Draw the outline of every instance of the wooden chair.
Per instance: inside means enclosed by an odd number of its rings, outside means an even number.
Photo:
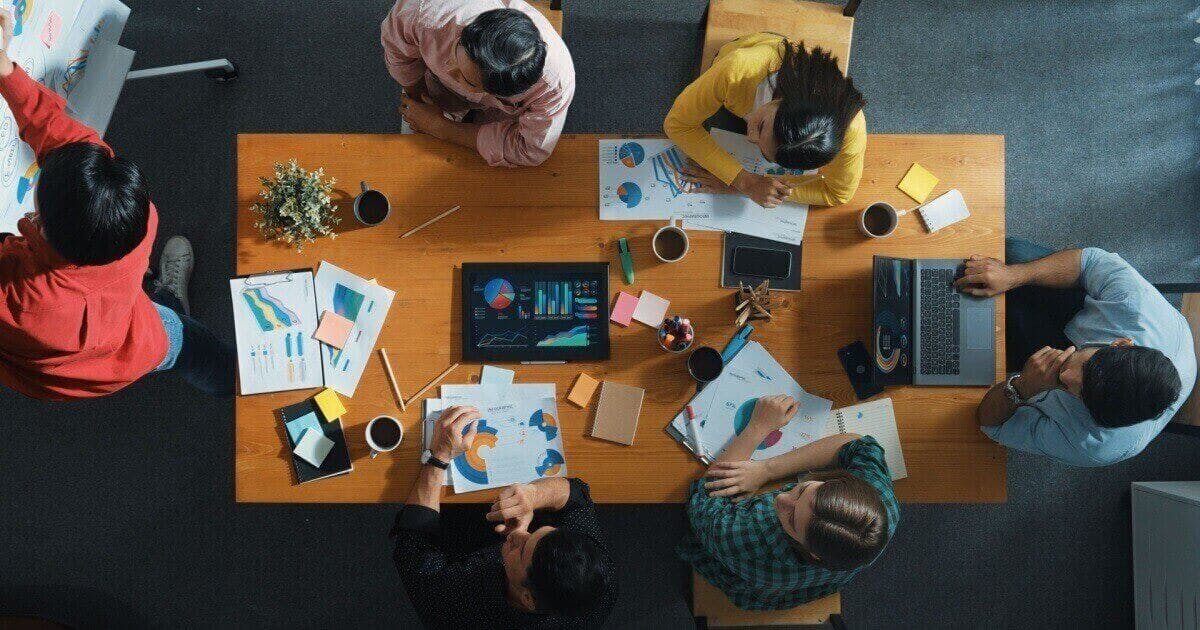
[[[845,628],[841,615],[841,605],[840,592],[789,610],[775,611],[751,611],[740,609],[730,601],[726,595],[697,573],[693,572],[693,613],[699,628],[830,628],[841,630]]]
[[[526,0],[548,19],[558,34],[562,37],[563,31],[563,11],[561,7],[561,0]]]
[[[722,45],[744,35],[763,31],[779,33],[796,42],[803,41],[808,48],[816,46],[831,51],[842,71],[847,73],[855,13],[862,0],[849,0],[843,8],[829,3],[804,0],[710,0],[700,72],[704,72],[712,63]]]
[[[1163,294],[1182,294],[1181,311],[1189,323],[1197,356],[1200,356],[1200,283],[1170,283],[1154,285]],[[1180,433],[1200,437],[1200,387],[1200,380],[1193,388],[1190,396],[1164,430],[1169,432]]]

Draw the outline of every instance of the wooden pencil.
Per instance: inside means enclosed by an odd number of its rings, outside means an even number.
[[[380,347],[379,352],[385,370],[385,374],[391,386],[392,390],[401,410],[406,412],[406,403],[396,380],[385,348]]]
[[[460,366],[460,363],[455,363],[433,379],[414,395],[408,399],[407,404],[411,405],[417,399],[430,389],[435,386],[454,370]]]
[[[432,224],[459,210],[461,206],[456,205],[452,208],[411,229],[399,237],[401,238],[406,238]]]

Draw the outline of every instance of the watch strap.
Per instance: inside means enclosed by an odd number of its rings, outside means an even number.
[[[434,466],[443,470],[447,470],[449,466],[449,462],[445,462],[434,456],[431,453],[426,459],[426,464]]]

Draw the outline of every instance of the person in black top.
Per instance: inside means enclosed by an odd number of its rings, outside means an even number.
[[[477,628],[600,628],[616,600],[617,588],[611,561],[603,544],[587,484],[577,479],[548,478],[503,489],[485,518],[496,524],[489,529],[481,522],[478,534],[488,539],[462,550],[464,539],[442,530],[440,500],[447,464],[472,444],[480,414],[475,408],[459,406],[446,410],[437,422],[431,446],[412,492],[412,501],[401,508],[390,534],[395,543],[393,559],[413,606],[426,627],[462,630]]]

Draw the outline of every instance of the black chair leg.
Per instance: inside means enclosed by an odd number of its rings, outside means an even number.
[[[855,14],[862,0],[848,0],[843,10],[843,15],[847,17],[854,17]]]

